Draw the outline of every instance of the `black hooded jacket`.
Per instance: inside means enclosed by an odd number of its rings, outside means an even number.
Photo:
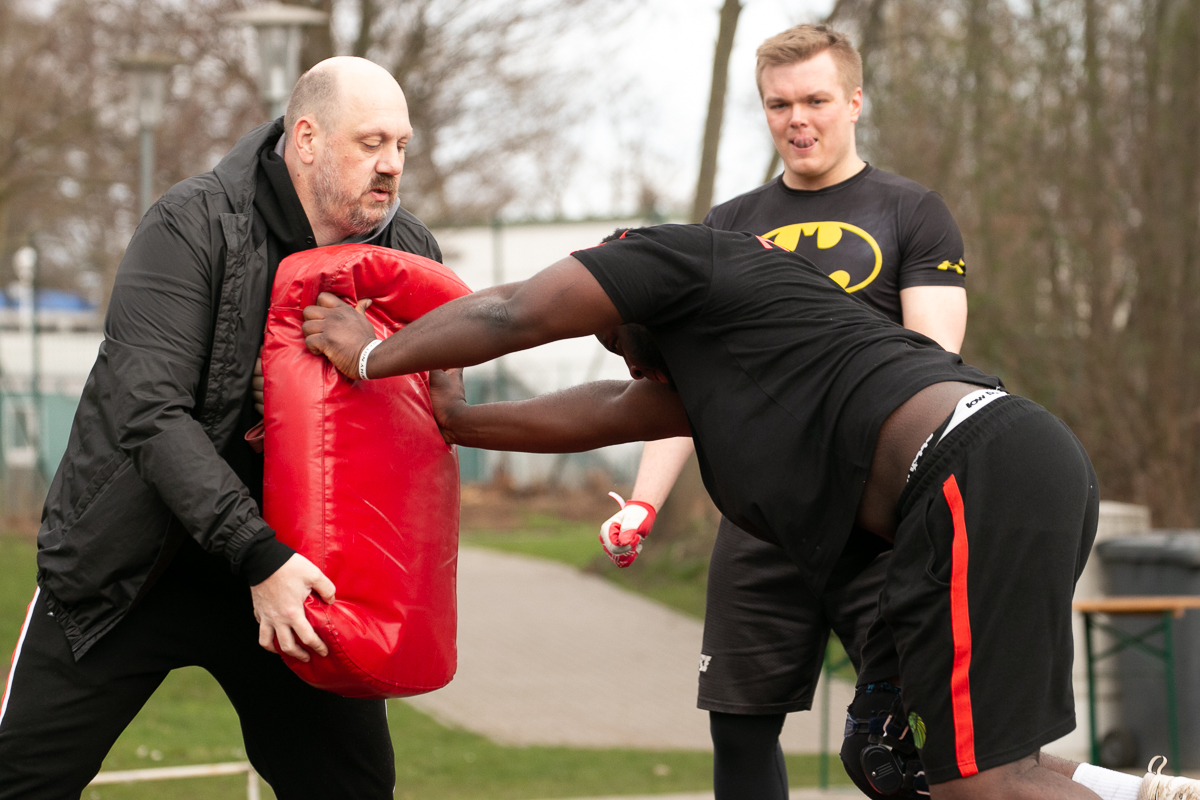
[[[244,572],[250,560],[279,562],[279,548],[249,489],[234,440],[245,431],[253,367],[263,340],[274,264],[295,246],[275,219],[269,226],[259,206],[294,214],[298,203],[281,191],[271,204],[255,203],[263,151],[277,141],[283,130],[279,119],[248,132],[212,171],[176,184],[147,212],[130,242],[117,275],[105,323],[104,338],[75,415],[67,449],[49,490],[38,538],[38,580],[78,659],[126,614],[186,535],[204,549],[227,560],[235,572]],[[436,241],[422,223],[402,208],[372,243],[441,260]]]

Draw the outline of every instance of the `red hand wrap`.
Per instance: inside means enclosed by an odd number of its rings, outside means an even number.
[[[620,545],[626,545],[635,544],[637,540],[635,537],[642,539],[646,538],[651,531],[656,519],[656,509],[650,504],[646,502],[637,500],[626,501],[626,508],[630,505],[635,505],[644,508],[647,512],[647,517],[637,528],[626,532],[628,538],[618,535],[619,541],[615,542]]]

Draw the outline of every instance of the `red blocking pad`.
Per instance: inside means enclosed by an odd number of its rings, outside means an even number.
[[[365,297],[374,300],[366,314],[382,339],[441,304],[471,291],[445,266],[420,256],[368,245],[341,245],[305,251],[284,259],[275,277],[262,357],[265,388],[265,430],[264,517],[280,539],[316,564],[336,584],[336,602],[327,605],[314,592],[306,601],[307,617],[331,653],[304,663],[284,655],[285,663],[308,684],[349,697],[398,697],[431,691],[449,683],[456,669],[456,568],[459,513],[459,477],[456,452],[443,441],[431,411],[427,372],[371,381],[349,380],[324,359],[305,350],[301,310],[315,303],[319,292],[331,292],[352,305]]]

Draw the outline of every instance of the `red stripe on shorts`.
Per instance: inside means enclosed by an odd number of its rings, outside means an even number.
[[[950,510],[953,524],[952,567],[950,590],[951,617],[954,658],[951,679],[952,711],[954,723],[956,759],[961,776],[965,778],[979,773],[975,758],[975,744],[969,673],[972,647],[968,597],[968,572],[969,550],[963,502],[955,477],[951,475],[943,484],[943,492]]]

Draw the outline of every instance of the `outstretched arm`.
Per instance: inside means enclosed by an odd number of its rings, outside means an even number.
[[[589,271],[577,260],[567,256],[526,281],[494,287],[452,301],[436,309],[389,337],[369,354],[368,378],[381,378],[436,369],[469,366],[552,341],[605,332],[623,323],[614,305]],[[355,309],[327,293],[318,296],[318,305],[305,308],[303,329],[310,352],[325,355],[344,375],[359,379],[359,355],[375,337],[371,326]]]
[[[657,509],[661,508],[679,476],[686,461],[696,451],[690,436],[647,442],[643,450],[632,494],[629,499],[647,502]]]
[[[434,414],[447,442],[476,448],[530,452],[579,452],[620,443],[689,435],[690,431],[685,412],[677,394],[665,385],[646,380],[593,382],[523,401],[470,405],[466,403],[460,370],[430,372],[431,398]]]

